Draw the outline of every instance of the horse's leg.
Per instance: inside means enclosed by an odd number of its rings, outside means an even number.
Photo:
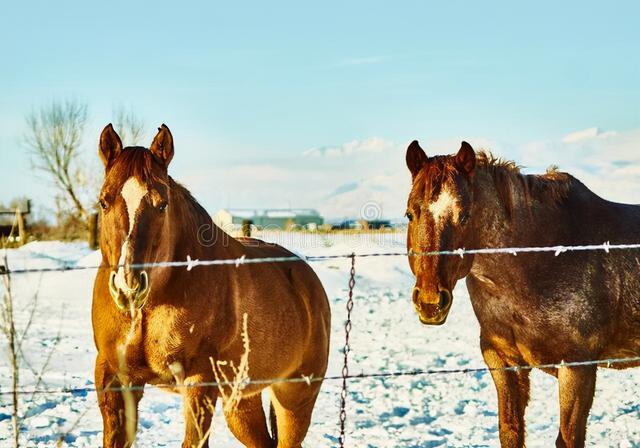
[[[95,381],[99,406],[103,420],[103,447],[108,448],[114,448],[129,447],[133,444],[137,428],[138,405],[143,393],[142,389],[130,390],[119,390],[111,391],[107,389],[119,389],[123,387],[115,372],[111,371],[105,359],[98,355],[95,367]]]
[[[270,448],[276,446],[268,432],[265,415],[262,405],[261,394],[259,393],[249,397],[243,397],[235,407],[229,409],[225,409],[225,417],[229,428],[234,435],[241,443],[250,448]]]
[[[597,366],[559,367],[558,372],[560,407],[560,429],[555,446],[565,448],[584,447],[586,435],[586,428],[588,416],[592,403],[595,390]]]
[[[208,447],[208,441],[210,433],[210,427],[218,392],[215,386],[200,386],[197,384],[214,382],[213,374],[209,365],[209,372],[189,374],[185,379],[183,383],[185,387],[182,389],[183,401],[183,410],[185,418],[185,436],[182,445],[183,448],[199,448]]]
[[[278,448],[300,448],[308,430],[314,405],[321,386],[321,382],[315,382],[308,385],[305,383],[285,383],[273,384],[271,387],[271,400],[275,413],[275,417],[277,429]]]
[[[525,447],[525,422],[524,417],[529,398],[529,370],[512,371],[498,370],[492,370],[491,374],[497,391],[499,412],[499,430],[500,440],[502,448]],[[485,362],[491,369],[501,369],[509,366],[498,352],[486,342],[481,341],[482,352]]]

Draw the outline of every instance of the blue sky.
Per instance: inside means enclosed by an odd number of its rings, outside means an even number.
[[[311,6],[299,2],[283,3],[181,2],[114,2],[106,6],[91,2],[42,2],[12,2],[3,6],[3,24],[0,30],[2,65],[0,76],[0,202],[23,192],[46,203],[46,184],[33,179],[20,141],[26,112],[52,101],[73,97],[89,103],[90,120],[84,142],[87,157],[94,157],[98,135],[118,103],[131,108],[147,123],[150,139],[154,128],[164,122],[171,128],[177,144],[173,172],[199,195],[210,210],[225,205],[251,206],[251,192],[270,188],[268,180],[246,178],[247,188],[234,202],[236,187],[228,188],[213,176],[220,171],[258,163],[280,168],[278,178],[297,171],[304,163],[297,159],[307,150],[377,137],[398,145],[380,170],[401,168],[404,144],[415,138],[428,142],[478,138],[493,142],[509,156],[517,156],[517,147],[538,141],[560,141],[566,134],[592,127],[626,133],[640,127],[640,32],[637,25],[640,9],[638,2],[531,2],[528,6],[511,2],[325,2]],[[316,195],[296,196],[289,185],[255,201],[268,206],[312,206],[345,181],[331,176],[331,167],[318,165],[329,187]],[[349,169],[355,181],[378,172],[359,173],[356,160]],[[194,169],[211,183],[189,182]]]

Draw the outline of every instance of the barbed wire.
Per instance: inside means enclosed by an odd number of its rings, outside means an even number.
[[[501,367],[481,367],[438,369],[419,369],[400,371],[379,372],[342,375],[329,375],[316,377],[312,375],[288,378],[277,378],[253,380],[250,379],[241,383],[242,388],[252,385],[266,385],[284,383],[310,383],[329,381],[341,381],[345,378],[349,380],[359,380],[373,378],[389,378],[413,376],[452,375],[457,374],[490,373],[496,371],[504,371],[517,372],[522,370],[567,368],[592,366],[609,367],[622,364],[640,363],[640,356],[623,358],[612,358],[554,363],[517,365]],[[101,388],[100,390],[94,386],[66,388],[30,389],[25,388],[14,391],[21,395],[54,395],[77,394],[91,392],[107,393],[111,392],[142,391],[146,386],[137,385]],[[198,388],[211,388],[226,387],[238,385],[232,381],[190,383],[181,385],[169,383],[153,384],[157,388],[173,389],[178,390]],[[14,393],[13,389],[0,389],[0,396]]]
[[[322,255],[302,255],[275,257],[248,258],[244,256],[238,258],[198,260],[187,256],[186,260],[134,263],[125,265],[132,269],[138,269],[156,267],[186,267],[187,271],[199,266],[234,265],[238,267],[245,265],[264,263],[293,262],[305,261],[312,262],[336,259],[347,259],[353,256],[360,258],[394,256],[425,257],[438,256],[460,256],[482,254],[507,254],[516,256],[522,253],[537,253],[552,252],[556,256],[567,252],[590,251],[603,251],[607,254],[616,250],[625,250],[640,249],[640,243],[620,244],[612,244],[608,241],[600,244],[509,247],[490,247],[471,249],[460,248],[453,250],[446,250],[422,252],[407,251],[397,252],[357,253]],[[7,275],[31,273],[78,271],[83,270],[114,269],[125,266],[124,264],[110,265],[106,264],[94,265],[71,265],[68,261],[60,259],[64,266],[41,268],[11,269],[0,265],[0,275]]]

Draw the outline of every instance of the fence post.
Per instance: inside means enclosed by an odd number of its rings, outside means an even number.
[[[242,233],[243,237],[251,237],[251,225],[253,224],[252,220],[246,219],[245,218],[242,222]]]
[[[26,235],[24,219],[22,212],[19,208],[16,208],[16,218],[18,229],[18,234],[19,244],[22,245],[26,244]]]
[[[91,213],[88,219],[88,240],[89,246],[92,250],[96,250],[98,247],[99,235],[99,231],[98,220],[99,216],[98,213]]]
[[[353,308],[353,295],[355,284],[355,260],[356,254],[352,253],[350,257],[351,261],[350,277],[348,285],[349,287],[347,303],[346,307],[347,311],[347,316],[344,327],[345,331],[345,342],[343,350],[342,384],[339,420],[340,424],[339,447],[344,448],[346,439],[345,428],[346,430],[346,405],[348,394],[347,385],[347,381],[349,377],[348,360],[348,356],[351,350],[350,339],[350,334],[352,327],[351,315]]]

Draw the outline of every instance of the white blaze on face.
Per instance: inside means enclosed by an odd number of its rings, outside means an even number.
[[[458,221],[460,211],[458,201],[451,193],[449,189],[445,187],[441,191],[437,199],[433,202],[429,204],[428,208],[434,219],[438,228],[442,226],[447,217],[451,216],[455,225]]]
[[[137,213],[140,207],[142,200],[147,193],[147,188],[134,177],[130,177],[123,185],[121,193],[126,205],[129,222],[129,226],[128,233],[121,248],[120,258],[118,262],[119,266],[115,279],[115,286],[125,293],[133,292],[125,280],[123,264],[124,265],[128,251],[128,242],[135,223]]]

